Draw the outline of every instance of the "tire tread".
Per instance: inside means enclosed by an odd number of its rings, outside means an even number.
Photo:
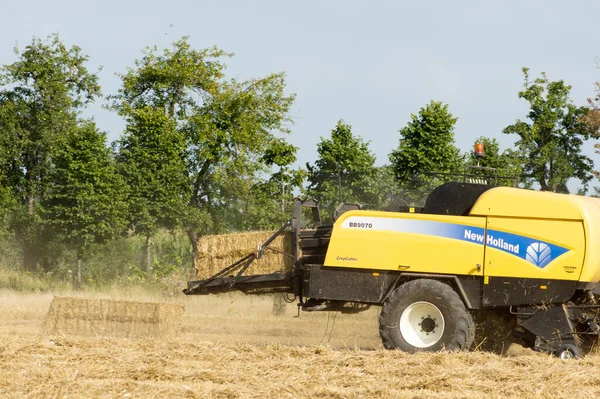
[[[398,327],[399,320],[396,322],[391,314],[400,300],[406,297],[411,297],[415,291],[428,290],[426,291],[434,292],[447,300],[449,306],[458,313],[455,332],[450,341],[446,344],[445,349],[451,351],[468,350],[473,345],[475,338],[475,324],[472,316],[467,310],[461,298],[452,287],[438,280],[426,279],[415,279],[407,282],[401,285],[394,290],[384,303],[379,318],[379,330],[383,345],[387,349],[399,349],[398,344],[394,341],[392,332]]]

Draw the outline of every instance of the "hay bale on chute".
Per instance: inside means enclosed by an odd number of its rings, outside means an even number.
[[[140,302],[125,300],[74,298],[75,297],[54,297],[44,323],[44,332],[48,334],[85,335],[120,337],[171,336],[176,334],[180,331],[184,309],[184,305],[166,303],[150,302]]]
[[[198,242],[198,251],[194,263],[198,279],[206,279],[250,253],[257,251],[259,245],[267,241],[275,232],[271,231],[258,231],[216,235],[210,235],[201,237]],[[265,249],[261,258],[255,260],[245,273],[247,275],[252,275],[291,271],[295,260],[288,254],[292,254],[292,232],[283,232],[268,246],[276,251]]]

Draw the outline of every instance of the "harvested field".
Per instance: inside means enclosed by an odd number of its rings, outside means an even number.
[[[310,398],[314,397],[329,398],[431,398],[538,397],[543,398],[600,397],[600,355],[591,355],[580,361],[564,361],[524,349],[510,351],[503,357],[488,352],[419,354],[413,355],[381,349],[377,332],[377,308],[357,315],[303,313],[295,319],[295,304],[282,303],[275,297],[247,297],[237,294],[191,298],[179,297],[168,302],[186,305],[181,332],[177,337],[111,338],[101,336],[83,337],[67,334],[43,334],[43,321],[53,299],[51,295],[33,294],[23,295],[4,290],[0,295],[0,398],[76,398],[83,397],[106,398]],[[131,293],[113,293],[120,299],[144,301],[161,299]],[[93,294],[86,297],[94,300],[107,294]]]
[[[256,252],[259,244],[266,242],[275,232],[271,231],[259,231],[216,235],[210,235],[201,237],[198,242],[198,252],[194,262],[198,279],[205,279],[213,275],[225,267],[230,265],[252,252]],[[279,252],[265,250],[261,259],[255,260],[245,275],[256,274],[265,274],[292,270],[293,264],[293,258],[284,254],[290,254],[292,249],[292,232],[283,232],[268,246]]]
[[[135,397],[154,398],[174,397],[197,398],[378,398],[401,397],[487,398],[491,397],[542,398],[586,396],[591,398],[600,396],[600,378],[596,371],[600,364],[598,357],[576,362],[566,362],[544,356],[526,356],[503,358],[487,353],[446,354],[442,353],[412,355],[387,351],[336,350],[325,347],[292,347],[273,344],[262,346],[244,344],[198,343],[178,341],[55,338],[35,341],[20,340],[0,341],[2,365],[0,392],[1,397],[86,397],[109,398]]]

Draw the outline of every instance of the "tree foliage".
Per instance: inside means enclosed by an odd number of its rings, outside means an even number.
[[[373,199],[370,205],[370,209],[383,210],[398,211],[398,207],[409,205],[414,205],[407,202],[405,197],[403,188],[398,183],[395,178],[393,166],[389,165],[384,165],[375,168],[375,173],[368,183],[369,191],[373,193]]]
[[[591,136],[591,130],[586,126],[585,119],[589,111],[587,107],[574,105],[569,97],[571,88],[562,81],[549,81],[545,73],[531,82],[528,68],[523,68],[524,78],[524,89],[517,95],[529,102],[530,110],[527,116],[529,122],[518,120],[504,129],[504,134],[515,134],[519,137],[516,143],[522,160],[527,182],[538,184],[543,191],[568,192],[567,181],[571,178],[579,179],[586,189],[592,177],[592,161],[581,153],[583,142]]]
[[[296,194],[301,190],[306,174],[305,170],[292,168],[297,159],[295,154],[298,148],[282,139],[272,141],[260,161],[270,168],[275,168],[269,179],[262,179],[253,186],[248,196],[242,213],[240,226],[244,229],[254,229],[267,230],[279,228],[283,222],[289,220],[293,209],[293,200]]]
[[[128,187],[129,224],[136,233],[151,237],[161,228],[174,228],[180,224],[188,198],[189,184],[186,174],[185,161],[185,138],[177,128],[175,121],[169,119],[165,113],[147,106],[140,109],[131,110],[125,133],[117,143],[118,152],[117,159],[119,170]]]
[[[185,141],[185,174],[188,184],[187,208],[182,222],[188,232],[192,246],[196,245],[199,235],[211,232],[219,232],[242,227],[240,215],[256,184],[269,170],[264,154],[280,139],[278,133],[287,133],[290,120],[287,114],[295,96],[285,94],[285,78],[283,74],[272,74],[262,78],[239,81],[225,79],[223,57],[232,56],[216,48],[197,50],[192,48],[186,37],[161,52],[155,48],[147,50],[146,55],[121,77],[123,85],[117,94],[111,97],[112,107],[122,115],[131,115],[133,110],[148,108],[161,113],[174,124],[174,130],[182,134]]]
[[[54,167],[49,177],[52,183],[42,204],[45,210],[44,217],[54,233],[60,236],[76,253],[78,259],[82,259],[91,246],[98,243],[105,243],[116,237],[124,230],[126,223],[126,212],[125,205],[126,187],[116,170],[114,159],[106,143],[106,134],[97,130],[94,122],[84,122],[81,126],[66,134],[60,147],[56,150],[53,160]]]
[[[460,172],[463,160],[459,150],[454,144],[454,130],[457,119],[448,110],[448,106],[438,102],[432,101],[420,110],[418,115],[411,115],[411,121],[399,131],[400,135],[399,147],[390,153],[389,157],[397,182],[407,189],[420,189],[423,185],[431,185],[431,178],[421,174],[441,172],[442,173],[453,173]]]
[[[15,233],[24,250],[24,265],[27,270],[35,270],[41,245],[40,241],[43,231],[40,202],[45,199],[50,182],[48,176],[52,169],[52,158],[63,137],[77,129],[77,116],[86,105],[100,94],[97,75],[89,72],[85,66],[89,58],[76,45],[69,48],[63,44],[56,34],[43,41],[35,38],[22,52],[15,48],[18,61],[0,68],[0,141],[5,147],[0,162],[5,174],[3,178],[12,189],[16,205],[12,219]]]
[[[351,126],[340,120],[331,132],[330,138],[322,138],[317,146],[318,160],[312,165],[307,163],[308,181],[307,194],[318,200],[324,208],[331,212],[341,202],[348,202],[359,203],[369,206],[374,202],[375,196],[372,190],[372,180],[375,176],[376,170],[374,166],[375,156],[361,137],[353,135]]]
[[[208,99],[190,120],[186,128],[188,135],[188,174],[192,182],[191,207],[208,212],[211,231],[218,232],[238,227],[234,221],[239,220],[241,210],[255,184],[268,170],[269,158],[264,156],[281,139],[275,132],[289,133],[287,123],[291,121],[287,115],[294,97],[285,95],[285,79],[283,74],[273,74],[263,78],[240,82],[235,81],[223,82],[217,94]],[[192,226],[197,231],[202,231],[201,226]]]
[[[160,53],[156,47],[146,49],[144,57],[135,61],[135,67],[128,69],[126,73],[118,75],[123,83],[117,94],[108,97],[112,100],[111,107],[126,117],[135,110],[147,107],[154,109],[161,109],[169,118],[182,122],[194,113],[203,100],[218,92],[220,84],[220,79],[224,77],[225,66],[220,59],[231,55],[215,47],[201,50],[192,49],[188,37],[184,37]]]
[[[129,188],[127,202],[129,227],[136,233],[145,236],[144,254],[141,259],[141,270],[146,270],[147,276],[152,277],[152,260],[151,239],[162,228],[172,229],[180,225],[184,215],[189,196],[189,184],[186,173],[185,156],[186,144],[184,134],[177,129],[177,123],[160,108],[154,108],[147,105],[142,108],[130,107],[122,114],[126,115],[127,125],[125,132],[117,143],[118,153],[117,160],[120,172]]]
[[[600,82],[595,82],[596,92],[595,96],[588,99],[588,111],[582,119],[588,129],[591,133],[591,137],[596,139],[600,138]],[[600,155],[600,144],[596,143],[594,145],[595,153]],[[600,188],[596,187],[594,189],[594,196],[600,196]],[[596,178],[600,178],[600,173],[597,169],[593,171]],[[597,68],[600,68],[600,59],[596,59]]]

